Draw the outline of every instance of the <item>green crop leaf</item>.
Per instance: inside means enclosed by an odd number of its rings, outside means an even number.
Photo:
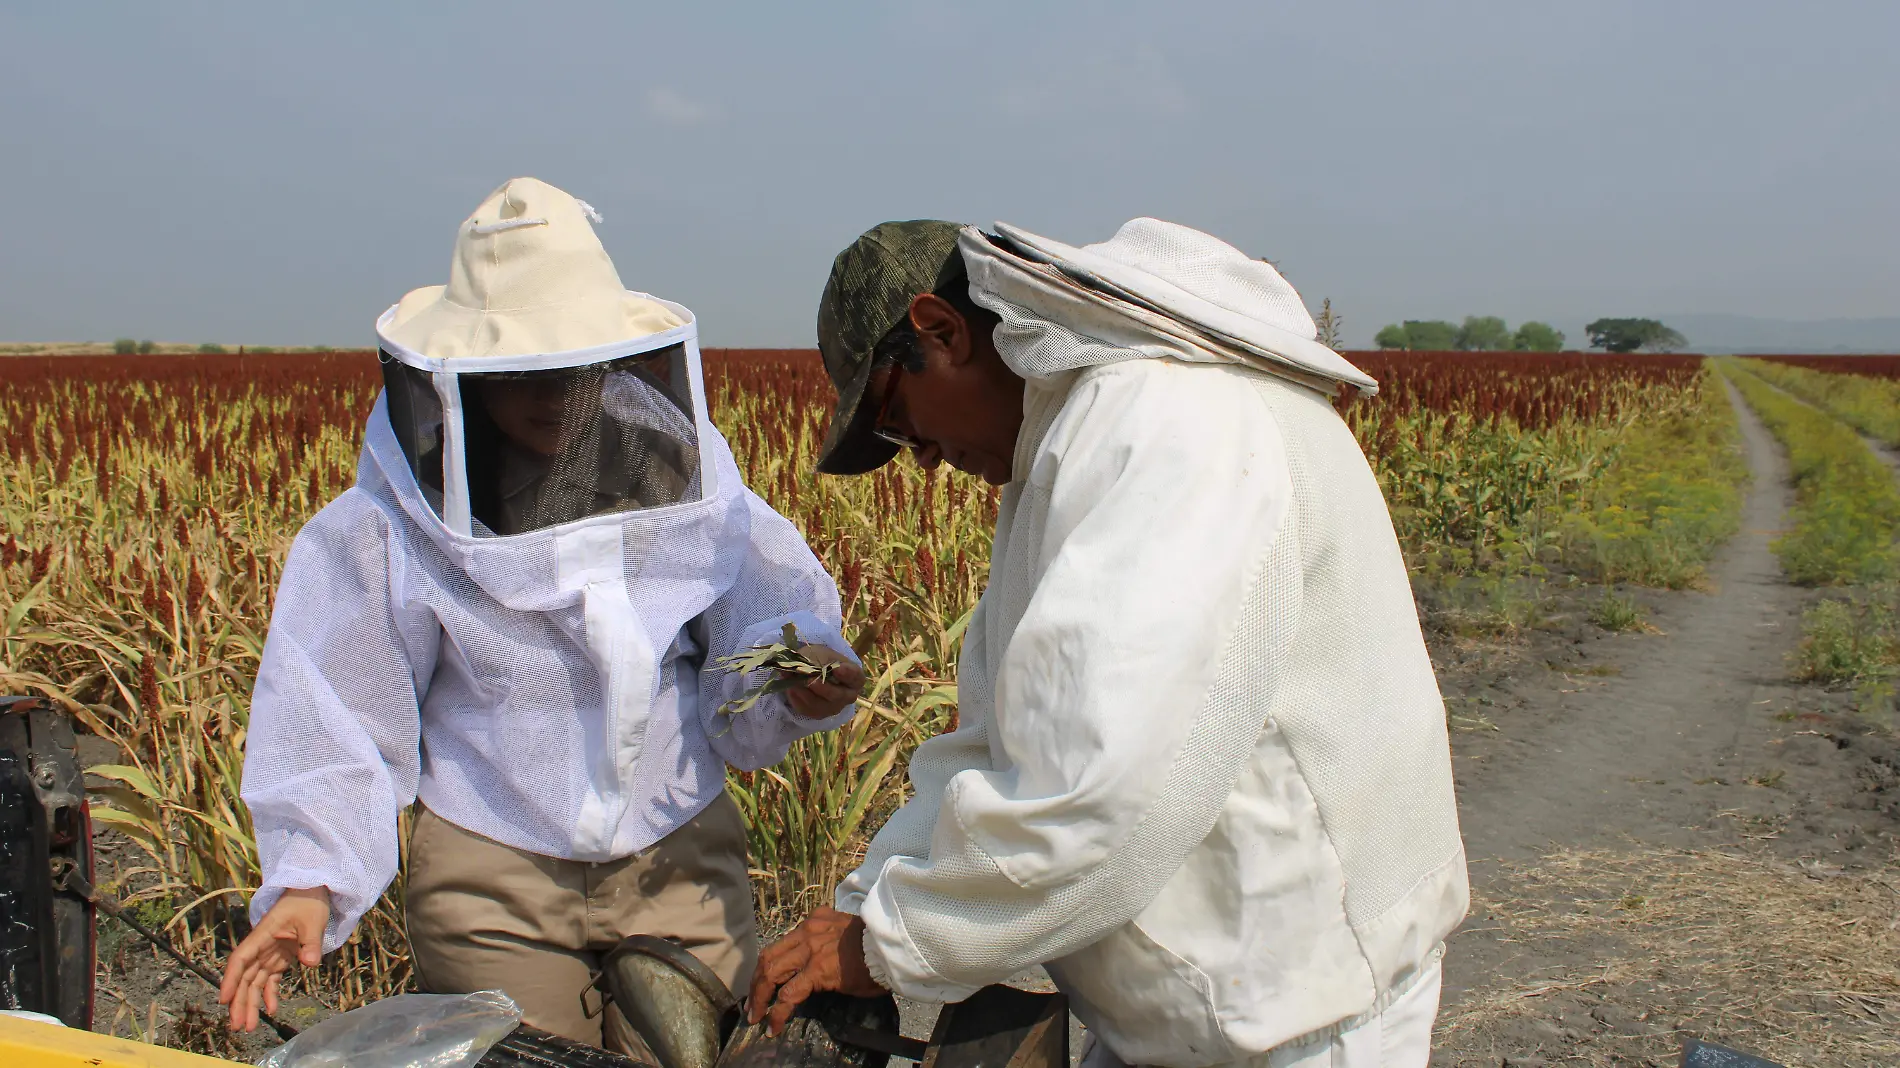
[[[156,799],[162,796],[161,792],[144,771],[130,765],[99,765],[87,769],[88,773],[104,778],[121,782],[130,787],[143,797],[150,799]]]

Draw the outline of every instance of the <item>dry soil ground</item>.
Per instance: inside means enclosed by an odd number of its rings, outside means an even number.
[[[1740,533],[1713,564],[1707,590],[1681,593],[1638,591],[1650,629],[1614,634],[1589,623],[1592,594],[1558,592],[1535,624],[1507,641],[1436,638],[1434,652],[1456,729],[1452,743],[1475,897],[1471,918],[1451,942],[1436,1065],[1674,1064],[1684,1035],[1695,1035],[1809,1066],[1900,1064],[1899,931],[1900,753],[1889,731],[1854,710],[1855,697],[1789,682],[1786,661],[1811,594],[1784,583],[1769,546],[1789,507],[1784,461],[1773,439],[1737,399],[1755,479]],[[206,990],[116,933],[108,933],[99,1016],[123,1034],[152,1027],[174,1035],[189,1004],[209,1005]],[[907,1005],[907,1031],[927,1035],[929,1014]],[[254,1039],[226,1053],[254,1055],[269,1044]]]

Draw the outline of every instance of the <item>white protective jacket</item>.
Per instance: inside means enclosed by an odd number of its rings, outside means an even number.
[[[1324,395],[1211,352],[1093,322],[1091,337],[998,297],[1012,288],[967,254],[975,299],[1002,315],[997,348],[1026,381],[1025,417],[997,526],[989,584],[972,619],[959,664],[961,728],[920,745],[909,767],[915,795],[875,837],[865,862],[837,891],[837,906],[864,918],[867,964],[897,992],[947,1002],[1044,963],[1085,1024],[1125,1063],[1189,1066],[1239,1062],[1375,1012],[1429,971],[1468,904],[1443,709],[1398,545],[1376,480],[1350,431]]]
[[[754,770],[777,762],[796,738],[847,722],[855,707],[824,721],[801,720],[778,695],[727,721],[716,710],[752,681],[705,666],[710,659],[775,639],[783,622],[847,655],[836,588],[795,527],[744,486],[724,438],[706,421],[697,430],[708,496],[691,504],[591,519],[505,539],[451,534],[413,476],[380,399],[369,419],[356,484],[308,521],[290,548],[251,707],[242,793],[252,813],[264,876],[250,913],[259,920],[286,888],[330,887],[333,909],[323,949],[337,949],[398,871],[398,812],[418,798],[450,823],[510,846],[567,860],[606,861],[644,850],[699,813],[724,790],[726,764]]]

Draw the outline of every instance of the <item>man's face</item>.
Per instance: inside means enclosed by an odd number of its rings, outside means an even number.
[[[1011,481],[1016,440],[1022,419],[1022,380],[1009,372],[995,352],[987,331],[976,332],[948,302],[926,294],[912,308],[924,364],[919,372],[892,366],[878,370],[869,384],[870,394],[880,404],[877,427],[887,438],[908,445],[919,465],[928,470],[943,462],[999,486]]]

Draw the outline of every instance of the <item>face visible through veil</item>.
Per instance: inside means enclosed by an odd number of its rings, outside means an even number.
[[[682,345],[575,367],[548,370],[460,374],[453,383],[460,395],[469,506],[477,534],[516,535],[592,516],[680,504],[698,497],[699,457],[689,373]],[[416,457],[417,481],[440,490],[443,459],[441,417],[429,403],[435,384],[417,382],[406,392],[417,419],[432,415],[437,422],[397,436]],[[397,379],[416,376],[402,365],[385,362],[386,376],[391,379],[392,423],[398,415]]]
[[[475,395],[502,435],[524,451],[546,459],[558,456],[577,434],[585,412],[573,410],[577,401],[583,409],[589,402],[598,407],[599,393],[597,375],[590,391],[581,376],[565,375],[533,378],[486,376],[473,381]]]

